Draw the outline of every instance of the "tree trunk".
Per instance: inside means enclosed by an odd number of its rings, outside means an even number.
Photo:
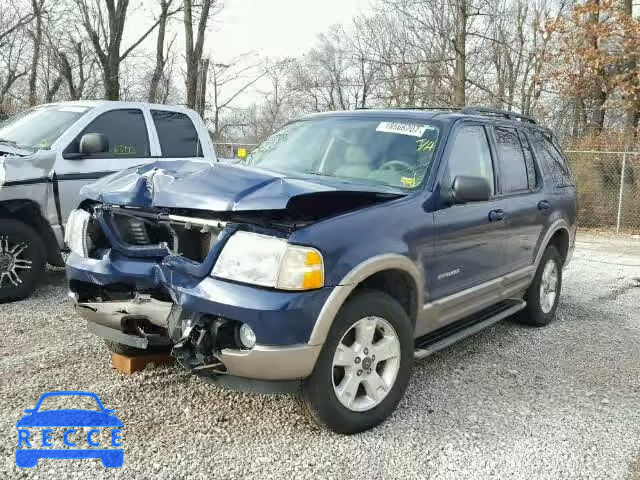
[[[29,81],[29,96],[28,101],[30,106],[35,106],[37,103],[37,94],[36,90],[37,84],[37,73],[42,41],[42,9],[44,0],[32,0],[32,8],[35,19],[35,30],[33,34],[33,51],[30,74]]]
[[[466,40],[467,34],[466,30],[467,26],[467,5],[466,0],[458,0],[455,7],[455,20],[456,26],[454,42],[455,60],[453,95],[453,107],[464,107],[466,104],[465,87],[466,89]]]
[[[198,79],[198,89],[197,108],[196,110],[203,119],[206,106],[206,93],[207,75],[209,67],[209,59],[203,59],[200,63],[200,67]]]
[[[103,65],[103,73],[105,96],[106,99],[116,101],[120,99],[120,93],[119,70],[120,62],[111,55],[106,65]]]
[[[168,15],[168,10],[170,2],[166,0],[160,0],[161,10],[157,42],[156,45],[156,65],[151,79],[149,91],[148,100],[150,103],[154,103],[158,102],[158,87],[165,67],[166,61],[164,54],[164,45],[167,19]]]
[[[605,112],[604,106],[607,99],[607,94],[604,89],[606,72],[604,68],[602,67],[597,69],[596,84],[593,94],[594,106],[587,127],[588,134],[599,134],[602,130],[604,126]],[[600,14],[599,6],[601,0],[595,0],[594,4],[598,7],[594,12],[589,14],[589,18],[588,22],[594,25],[599,24]],[[597,34],[593,34],[591,40],[592,46],[596,51],[599,50],[599,43]]]
[[[636,51],[630,55],[628,63],[625,70],[632,75],[629,81],[633,87],[631,93],[625,98],[626,108],[625,133],[634,138],[638,136],[638,124],[640,121],[640,80],[637,73],[640,53]],[[633,21],[633,0],[623,0],[622,9],[622,14],[630,20]],[[627,36],[626,40],[633,42],[633,40]],[[633,35],[633,32],[627,32],[627,35]]]
[[[185,54],[186,70],[186,77],[185,81],[187,106],[190,108],[196,108],[196,104],[198,93],[198,82],[199,64],[202,57],[202,53],[207,25],[209,18],[212,0],[203,0],[194,44],[194,41],[192,0],[184,0]]]

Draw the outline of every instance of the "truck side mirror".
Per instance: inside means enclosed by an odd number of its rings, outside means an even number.
[[[108,140],[105,135],[98,133],[87,133],[82,136],[79,143],[79,153],[86,155],[101,153],[105,153],[109,151],[109,144]]]
[[[456,176],[453,182],[452,189],[454,202],[459,204],[462,203],[484,201],[488,201],[491,195],[491,188],[488,182],[485,178],[472,176]]]

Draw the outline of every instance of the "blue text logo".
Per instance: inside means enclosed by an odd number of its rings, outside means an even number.
[[[91,392],[73,391],[58,391],[43,394],[33,409],[25,409],[25,415],[17,422],[18,432],[18,442],[14,461],[19,468],[31,468],[36,466],[40,458],[69,459],[99,458],[105,468],[117,468],[123,465],[124,455],[121,443],[121,428],[123,424],[114,414],[114,410],[105,409],[97,395]],[[68,397],[54,399],[58,401],[73,400],[80,396],[84,400],[93,399],[98,409],[79,409],[75,408],[61,409],[43,409],[43,402],[52,397]],[[54,448],[63,445],[68,448]]]

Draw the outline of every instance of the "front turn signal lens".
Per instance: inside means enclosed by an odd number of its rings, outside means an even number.
[[[277,288],[289,290],[308,290],[320,288],[324,286],[324,268],[322,255],[315,249],[308,247],[293,245],[288,245],[283,258],[278,280]]]

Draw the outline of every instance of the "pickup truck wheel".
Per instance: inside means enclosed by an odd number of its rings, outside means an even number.
[[[558,250],[555,246],[551,245],[546,248],[535,275],[531,284],[525,296],[528,305],[518,318],[521,323],[539,327],[547,325],[554,319],[560,295],[562,282],[562,258]]]
[[[19,221],[11,219],[0,219],[0,303],[22,299],[28,297],[35,289],[38,283],[44,276],[46,265],[46,252],[44,244],[36,232],[30,227]]]
[[[351,434],[360,432],[376,426],[386,419],[395,408],[404,394],[410,378],[414,355],[413,326],[405,311],[397,301],[383,292],[364,290],[347,301],[336,317],[311,375],[303,384],[303,400],[308,411],[315,421],[338,433]]]

